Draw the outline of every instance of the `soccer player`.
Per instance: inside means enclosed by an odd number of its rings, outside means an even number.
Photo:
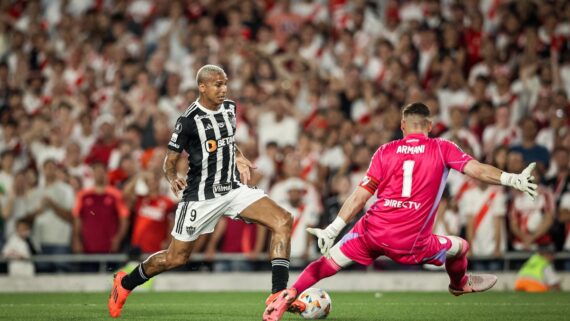
[[[176,194],[182,191],[182,199],[178,205],[175,218],[175,225],[171,233],[173,239],[167,249],[153,254],[128,275],[124,272],[118,272],[114,278],[114,284],[108,302],[109,313],[113,317],[120,316],[122,307],[131,291],[151,278],[163,272],[183,265],[188,261],[198,237],[203,234],[212,233],[216,224],[223,215],[260,224],[268,228],[273,233],[270,248],[272,271],[272,297],[286,289],[289,275],[290,237],[292,222],[292,216],[265,195],[263,191],[246,186],[252,165],[239,150],[235,144],[234,137],[236,130],[236,103],[226,99],[228,79],[223,69],[214,65],[205,65],[197,73],[197,83],[200,94],[198,98],[178,119],[168,147],[163,168],[172,190]],[[184,149],[189,155],[189,167],[187,178],[177,176],[176,165]]]
[[[297,295],[322,279],[331,276],[354,262],[369,266],[379,256],[384,255],[401,264],[432,264],[440,266],[444,264],[450,279],[449,292],[457,295],[488,290],[498,281],[495,275],[466,275],[468,243],[457,236],[439,236],[431,233],[440,198],[446,182],[446,178],[450,168],[487,183],[509,186],[535,197],[537,185],[532,182],[534,178],[530,174],[535,165],[531,164],[520,174],[506,173],[492,166],[481,163],[461,151],[455,144],[440,138],[427,138],[432,126],[428,107],[422,103],[413,103],[404,107],[401,123],[404,138],[380,146],[373,157],[366,175],[360,184],[344,204],[335,220],[326,229],[309,229],[318,239],[319,248],[324,256],[307,266],[293,286],[280,294],[268,305],[262,319],[266,321],[280,320],[286,309],[296,313],[305,309],[303,303],[295,299]],[[375,192],[378,199],[367,212],[345,236],[331,249],[337,235],[355,216]]]

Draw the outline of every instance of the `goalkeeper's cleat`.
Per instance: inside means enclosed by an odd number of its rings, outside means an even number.
[[[489,274],[484,274],[474,275],[470,274],[467,281],[464,286],[460,289],[454,289],[450,284],[449,288],[449,292],[455,296],[459,296],[465,294],[478,292],[482,292],[486,291],[490,289],[495,285],[497,281],[497,276]]]
[[[300,313],[304,312],[306,307],[305,303],[297,299],[289,306],[287,312],[294,313]],[[282,291],[280,291],[270,295],[266,300],[265,302],[266,306],[273,302]]]
[[[277,295],[270,296],[267,301],[270,301],[265,310],[263,316],[263,321],[276,321],[280,320],[283,315],[289,308],[295,300],[297,295],[297,291],[292,288],[290,289],[285,289],[281,291],[276,293]]]
[[[121,283],[122,279],[128,274],[126,272],[120,271],[114,275],[113,285],[111,293],[108,300],[108,307],[109,313],[114,319],[120,316],[122,308],[127,298],[131,291],[124,288]]]

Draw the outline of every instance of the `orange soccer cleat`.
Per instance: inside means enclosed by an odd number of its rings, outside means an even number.
[[[290,289],[285,289],[279,292],[272,294],[266,301],[267,306],[264,312],[263,317],[263,321],[276,321],[280,320],[283,315],[293,304],[296,300],[297,295],[297,291],[292,288]],[[304,310],[304,304],[299,301],[302,305],[302,310]],[[301,308],[298,305],[297,308]],[[290,311],[293,312],[298,312],[296,311]]]
[[[294,313],[300,313],[304,312],[306,307],[305,303],[297,299],[295,299],[290,305],[288,309],[287,308],[287,312]],[[267,306],[274,301],[277,297],[283,291],[279,291],[270,295],[266,300],[265,304]]]
[[[455,289],[449,286],[449,292],[455,296],[459,296],[464,294],[480,292],[486,291],[490,289],[495,285],[497,281],[497,276],[489,274],[483,274],[475,275],[469,274],[467,283],[460,289]]]
[[[120,316],[122,308],[127,298],[131,291],[127,290],[122,286],[121,281],[128,273],[121,271],[114,275],[113,285],[111,293],[108,300],[108,307],[109,313],[114,319]]]

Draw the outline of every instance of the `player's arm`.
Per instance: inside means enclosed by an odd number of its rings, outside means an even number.
[[[187,146],[192,132],[190,128],[192,126],[183,117],[179,117],[176,123],[174,131],[168,144],[165,159],[163,165],[163,171],[167,180],[171,184],[171,189],[177,197],[178,193],[186,188],[186,180],[179,177],[176,169],[176,165],[184,148]]]
[[[373,193],[366,188],[358,186],[345,202],[334,221],[324,229],[312,228],[308,228],[307,231],[318,238],[318,245],[323,255],[328,256],[329,251],[338,235],[343,228],[354,219],[354,218],[364,207],[367,202],[373,194]]]
[[[186,187],[186,180],[179,177],[176,170],[176,166],[177,162],[180,157],[180,153],[172,150],[168,149],[166,153],[165,159],[163,165],[163,171],[167,180],[168,180],[171,186],[171,190],[172,190],[174,194],[178,196],[179,192],[184,190]]]
[[[502,170],[490,165],[482,163],[472,158],[465,166],[463,170],[466,175],[490,184],[501,185],[511,187],[523,192],[535,199],[536,195],[537,184],[533,184],[534,178],[531,174],[537,163],[532,163],[519,174],[503,172]]]
[[[347,224],[351,222],[357,214],[361,212],[367,202],[373,194],[368,190],[359,186],[353,192],[345,202],[342,207],[338,214],[337,219],[342,219]]]

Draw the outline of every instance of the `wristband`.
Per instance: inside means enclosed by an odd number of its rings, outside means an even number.
[[[506,186],[512,186],[512,181],[514,176],[515,175],[510,173],[504,172],[501,173],[500,179],[501,185]]]
[[[346,225],[346,223],[342,218],[337,216],[336,219],[325,229],[330,233],[334,235],[332,236],[337,236],[340,232]]]

